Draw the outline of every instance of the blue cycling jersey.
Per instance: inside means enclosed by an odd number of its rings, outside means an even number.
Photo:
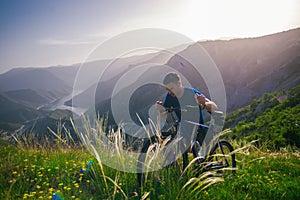
[[[163,106],[169,108],[178,108],[178,111],[175,111],[177,118],[178,116],[178,118],[180,122],[182,118],[186,120],[195,121],[198,117],[198,122],[202,124],[204,124],[204,119],[202,110],[201,110],[199,105],[196,101],[194,96],[197,95],[201,95],[201,92],[194,88],[189,87],[185,87],[184,89],[184,93],[182,97],[178,98],[175,96],[173,96],[169,93],[168,92],[163,103]],[[194,109],[191,109],[187,112],[186,113],[179,110],[188,108],[189,107],[193,107]],[[199,109],[195,109],[196,106]]]

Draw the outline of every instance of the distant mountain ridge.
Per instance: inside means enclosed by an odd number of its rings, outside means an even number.
[[[224,41],[223,40],[199,42],[208,53],[216,64],[222,76],[226,90],[228,106],[227,107],[229,112],[246,105],[251,102],[252,99],[261,97],[264,93],[282,89],[287,89],[295,86],[299,84],[299,70],[300,44],[300,28],[257,38],[235,39]],[[205,93],[209,96],[204,80],[196,76],[196,74],[188,70],[192,68],[189,63],[186,63],[187,67],[183,70],[178,64],[185,61],[180,57],[176,55],[168,61],[168,65],[173,67],[191,79],[195,87],[199,87]],[[184,50],[186,54],[193,53],[193,45]]]
[[[0,103],[1,107],[0,112],[0,130],[10,131],[14,131],[14,130],[19,128],[24,124],[31,120],[35,119],[44,114],[43,111],[41,111],[18,102],[15,100],[2,93],[0,93]]]
[[[216,64],[223,78],[227,97],[227,111],[230,112],[249,104],[253,99],[261,97],[266,93],[290,88],[300,84],[300,79],[300,52],[300,28],[292,30],[256,38],[251,38],[226,40],[206,41],[198,42],[208,53]],[[20,68],[12,70],[0,75],[0,102],[7,102],[0,105],[1,110],[11,110],[10,116],[18,116],[20,112],[9,107],[23,108],[34,115],[28,117],[22,117],[26,120],[31,120],[40,117],[36,112],[40,113],[42,108],[42,116],[46,117],[53,110],[47,110],[47,108],[53,107],[53,102],[66,98],[71,95],[75,78],[79,69],[79,64],[71,66],[65,66],[42,68]],[[192,85],[200,90],[207,96],[209,96],[208,90],[203,78],[193,71],[191,65],[182,58],[177,55],[167,57],[162,52],[152,54],[148,54],[119,59],[115,70],[110,72],[104,81],[97,83],[91,83],[87,90],[86,89],[74,97],[89,101],[89,99],[84,99],[85,96],[90,96],[96,90],[95,98],[96,110],[101,112],[100,114],[111,112],[110,104],[112,91],[116,83],[121,76],[135,67],[143,64],[152,63],[158,63],[165,64],[182,73],[189,81]],[[147,113],[148,109],[153,105],[153,97],[159,97],[165,92],[156,88],[147,87],[147,92],[142,92],[145,90],[139,90],[131,100],[131,109],[135,112]],[[96,76],[99,71],[104,70],[106,65],[111,60],[100,60],[84,64],[88,71],[87,78]],[[187,54],[194,53],[194,43],[182,49],[182,53]],[[138,102],[139,93],[143,94],[143,106],[140,106],[136,109],[132,108]],[[5,122],[7,113],[0,112],[0,121]],[[72,106],[72,99],[66,100],[68,106]],[[185,63],[185,67],[181,67],[181,63]],[[3,127],[0,122],[0,131]],[[18,117],[13,121],[18,122]],[[4,109],[4,105],[9,106]],[[22,116],[30,116],[26,114]]]
[[[24,69],[12,70],[7,73],[1,75],[0,78],[0,91],[8,91],[24,89],[41,90],[70,90],[71,88],[70,86],[66,84],[63,80],[55,76],[50,72],[45,69],[39,68],[33,68],[31,69]]]
[[[266,93],[294,87],[300,84],[299,58],[300,42],[300,29],[292,30],[257,38],[237,39],[226,41],[207,41],[199,43],[209,54],[216,64],[223,78],[227,97],[227,112],[231,112],[249,104],[253,99],[262,97]],[[180,56],[174,55],[165,64],[169,66],[183,74],[193,86],[197,88],[209,97],[208,89],[204,80],[193,68],[190,63]],[[138,113],[142,119],[148,119],[148,112],[150,107],[154,104],[153,97],[159,97],[165,92],[157,87],[153,86],[152,88],[148,87],[147,92],[140,90],[138,95],[132,97],[129,106],[134,113]],[[111,99],[97,99],[96,95],[96,110],[100,113],[107,113],[111,114]],[[109,87],[104,87],[102,83],[98,85],[96,94],[103,94],[114,89],[114,82],[110,82]],[[185,55],[195,53],[194,43],[177,54]],[[136,106],[136,109],[132,109],[132,105],[139,105],[141,96],[144,99],[143,106]],[[113,121],[113,117],[109,115],[109,119]],[[153,63],[151,59],[146,62]],[[181,66],[184,62],[184,67]],[[131,113],[131,116],[136,115]]]
[[[241,39],[235,39],[228,41],[222,41],[206,42],[202,43],[203,46],[208,52],[218,66],[224,81],[227,94],[231,95],[227,97],[229,102],[228,106],[230,111],[249,104],[252,99],[261,97],[264,93],[276,91],[293,87],[299,84],[300,70],[296,70],[300,68],[300,28],[257,38]],[[239,103],[233,100],[239,98]]]

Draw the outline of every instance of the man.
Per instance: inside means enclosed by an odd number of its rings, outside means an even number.
[[[176,108],[175,114],[180,122],[179,133],[181,138],[179,144],[179,148],[183,155],[183,167],[185,168],[187,164],[187,149],[189,148],[190,144],[194,137],[195,127],[194,123],[187,123],[187,121],[192,122],[197,122],[201,124],[204,124],[203,110],[205,109],[211,113],[217,110],[217,105],[212,101],[207,98],[199,91],[193,88],[183,87],[180,76],[175,72],[171,72],[166,75],[163,82],[168,92],[166,96],[164,101],[157,101],[156,103],[159,116],[162,116],[166,114],[166,108]],[[206,128],[204,131],[200,126],[197,126],[197,139],[201,145],[207,132]]]
[[[176,72],[171,72],[165,76],[163,82],[168,92],[166,96],[164,101],[156,101],[156,107],[160,116],[167,115],[166,108],[174,108],[177,110],[175,112],[178,120],[181,121],[181,125],[179,128],[179,135],[178,140],[174,141],[179,141],[176,145],[172,145],[169,149],[172,154],[171,156],[166,155],[165,161],[169,164],[175,161],[174,159],[178,154],[178,150],[182,153],[183,159],[183,169],[187,166],[188,160],[187,151],[192,139],[195,126],[191,124],[182,122],[184,120],[195,121],[202,124],[204,123],[204,119],[203,115],[202,110],[205,109],[210,112],[216,111],[217,106],[214,102],[209,100],[202,94],[197,90],[193,88],[187,88],[183,87],[180,76]],[[141,153],[138,159],[137,170],[137,174],[139,185],[141,186],[144,180],[143,169],[144,162],[146,157],[145,153],[146,153],[150,145],[155,142],[156,137],[152,137],[146,140],[145,140],[142,148]],[[200,128],[197,132],[197,140],[199,140],[198,137],[204,139],[207,130],[200,130]],[[188,112],[183,111],[188,109]]]
[[[166,87],[166,89],[168,92],[164,102],[160,101],[157,101],[157,108],[159,112],[159,114],[162,114],[164,110],[163,106],[164,107],[170,108],[171,107],[175,108],[176,107],[180,107],[180,103],[183,103],[187,105],[187,103],[193,103],[191,104],[197,103],[200,107],[202,111],[204,107],[205,109],[210,112],[217,110],[217,105],[212,101],[208,100],[202,93],[197,90],[193,88],[186,88],[182,86],[182,84],[180,76],[175,72],[169,72],[165,77],[163,81],[163,83]],[[199,122],[204,122],[203,119],[203,114],[201,114],[200,117],[201,118]],[[196,102],[193,102],[192,98],[194,98]],[[179,100],[182,99],[182,101],[181,102],[177,101]]]

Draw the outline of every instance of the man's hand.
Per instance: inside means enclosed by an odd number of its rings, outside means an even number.
[[[200,95],[195,95],[195,98],[198,104],[203,105],[205,105],[206,101],[206,97],[202,94]]]
[[[202,94],[200,95],[195,95],[195,98],[199,105],[205,106],[204,107],[207,111],[212,112],[218,109],[218,106],[212,101],[208,99]]]
[[[163,106],[163,102],[161,100],[157,100],[159,101],[156,101],[156,107],[157,111],[161,113],[162,112],[166,111],[165,110]]]

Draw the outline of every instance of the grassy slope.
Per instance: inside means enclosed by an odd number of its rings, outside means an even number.
[[[289,149],[282,149],[279,151],[273,152],[267,151],[269,150],[262,151],[258,149],[253,149],[248,152],[248,155],[238,155],[237,159],[239,162],[238,167],[240,168],[237,173],[237,175],[234,179],[225,181],[215,187],[211,187],[204,193],[207,195],[207,199],[300,199],[300,162],[299,158],[300,156],[299,152]]]
[[[264,95],[261,99],[253,100],[251,104],[234,112],[227,115],[225,125],[226,128],[232,128],[232,132],[227,135],[234,139],[244,139],[251,141],[258,138],[263,143],[268,142],[270,148],[280,148],[289,145],[294,145],[300,148],[300,85],[287,91],[282,91]]]
[[[1,148],[0,155],[1,159],[0,166],[0,199],[20,199],[24,198],[31,199],[51,199],[54,193],[62,196],[66,199],[114,199],[125,199],[125,197],[133,199],[140,199],[142,195],[150,192],[149,199],[201,199],[300,199],[300,152],[290,149],[282,149],[281,151],[271,152],[266,149],[257,149],[252,146],[239,151],[237,157],[239,169],[235,177],[215,184],[202,191],[200,189],[193,191],[196,187],[188,187],[181,191],[181,189],[191,176],[181,178],[176,167],[163,170],[157,173],[164,174],[163,179],[159,182],[150,182],[142,191],[138,189],[135,174],[119,172],[104,166],[103,172],[93,157],[82,148],[73,149],[65,147],[57,146],[45,149],[41,148],[37,149],[27,148],[17,148],[9,144],[1,144]],[[92,160],[93,171],[85,164]],[[103,178],[104,173],[106,177],[107,187]],[[79,171],[80,169],[87,170],[86,172]]]

